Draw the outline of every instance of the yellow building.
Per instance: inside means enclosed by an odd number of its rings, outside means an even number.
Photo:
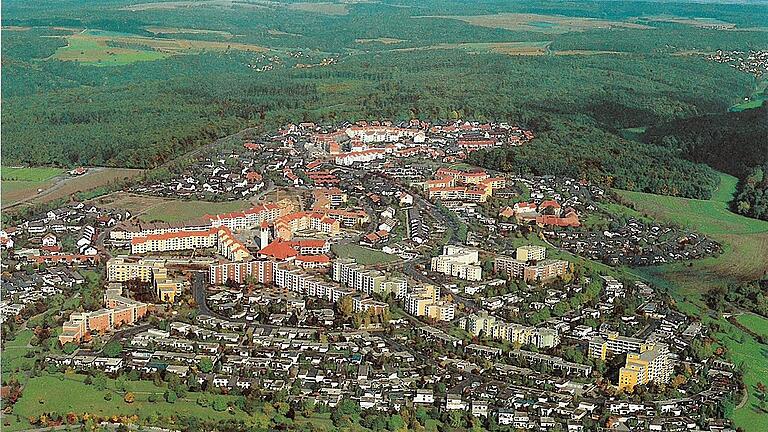
[[[664,344],[649,344],[644,346],[645,350],[638,353],[628,353],[627,356],[625,366],[620,370],[618,386],[619,390],[632,391],[635,386],[647,384],[651,382],[661,383],[665,383],[669,381],[671,373],[671,366],[669,360],[668,347]]]

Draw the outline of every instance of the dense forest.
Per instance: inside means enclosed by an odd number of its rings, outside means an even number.
[[[726,65],[709,62],[695,50],[768,48],[765,32],[751,29],[768,16],[768,7],[756,6],[629,2],[619,4],[599,2],[421,2],[338,3],[332,14],[296,9],[291,1],[276,2],[255,12],[245,6],[185,8],[126,8],[138,2],[110,0],[94,4],[80,0],[69,0],[56,5],[12,0],[5,3],[4,27],[2,109],[5,138],[2,154],[4,164],[57,165],[97,165],[154,168],[195,147],[245,127],[274,127],[289,121],[331,121],[365,119],[488,119],[522,123],[535,129],[538,139],[523,148],[474,154],[473,162],[512,171],[557,174],[589,179],[622,188],[700,198],[707,197],[716,183],[715,172],[687,155],[682,147],[656,142],[639,143],[621,138],[622,128],[666,124],[725,111],[752,89],[753,78]],[[233,50],[210,50],[104,67],[58,59],[57,54],[71,43],[72,29],[95,29],[124,37],[197,40],[252,44],[270,48],[268,55],[279,58],[273,69],[259,72],[248,66],[264,59],[259,53]],[[656,14],[720,18],[744,29],[726,32],[689,25],[643,22],[648,28],[586,28],[581,31],[534,31],[529,27],[494,28],[438,16],[495,14],[504,12],[551,14],[625,21]],[[493,43],[549,44],[545,55],[508,55],[495,51]],[[315,63],[329,56],[337,59],[333,65],[300,69],[290,66],[296,62]],[[599,50],[588,55],[557,55],[558,50]],[[139,43],[109,42],[106,47],[142,47]],[[172,33],[152,33],[156,27],[170,28]]]

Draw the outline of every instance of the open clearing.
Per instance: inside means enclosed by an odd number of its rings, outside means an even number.
[[[1,202],[4,207],[35,196],[39,189],[46,189],[54,183],[54,178],[64,173],[64,170],[56,168],[33,168],[1,167],[2,181],[0,184],[0,190]]]
[[[759,315],[752,313],[744,313],[737,317],[738,322],[756,333],[763,336],[768,337],[768,318],[763,317]]]
[[[355,258],[358,264],[365,265],[387,264],[399,260],[399,257],[378,250],[366,248],[355,244],[342,244],[332,246],[333,253],[342,258]]]
[[[144,212],[139,214],[140,220],[148,221],[181,222],[196,219],[208,214],[213,214],[246,210],[252,205],[247,201],[210,202],[200,201],[187,201],[169,200],[157,204],[148,209]]]
[[[139,3],[122,7],[119,10],[134,11],[163,10],[172,10],[192,8],[212,8],[233,10],[234,9],[260,9],[271,8],[269,9],[282,8],[297,11],[321,14],[326,15],[345,15],[349,12],[347,4],[339,2],[285,2],[266,0],[178,0],[180,1],[154,2]]]
[[[732,29],[736,27],[735,24],[719,20],[714,18],[694,17],[683,17],[667,15],[661,15],[657,16],[653,16],[641,17],[640,20],[650,22],[654,22],[671,23],[691,26],[700,28],[717,29]]]
[[[420,16],[414,18],[438,18],[459,20],[477,26],[493,28],[498,28],[515,31],[528,31],[555,34],[596,29],[616,28],[649,29],[653,27],[641,24],[619,21],[612,21],[589,18],[579,18],[555,15],[548,15],[517,13],[501,13],[493,15],[451,16]]]
[[[116,65],[123,65],[141,61],[151,61],[163,59],[172,55],[187,54],[196,54],[206,51],[222,51],[233,50],[255,52],[264,52],[269,50],[257,45],[216,41],[209,41],[174,38],[155,38],[95,30],[83,30],[83,31],[66,37],[68,44],[64,47],[59,48],[53,56],[57,60],[79,62],[84,64],[101,66]]]
[[[747,218],[728,211],[728,202],[735,189],[736,181],[734,177],[722,174],[720,185],[710,200],[700,200],[656,195],[638,192],[620,191],[621,196],[634,204],[635,208],[641,213],[650,215],[656,219],[696,230],[714,239],[723,245],[724,252],[721,256],[699,260],[689,263],[677,263],[664,266],[648,268],[648,271],[663,274],[675,282],[690,295],[698,295],[718,284],[730,282],[754,280],[768,272],[768,222]]]
[[[478,53],[491,52],[508,55],[543,55],[547,53],[548,47],[551,41],[537,41],[529,42],[503,42],[481,43],[445,43],[428,46],[408,48],[404,48],[392,49],[391,51],[407,52],[408,51],[460,49],[474,53]]]
[[[165,401],[162,396],[167,388],[155,386],[152,381],[128,381],[126,388],[134,393],[136,401],[130,404],[123,401],[122,392],[117,390],[115,380],[107,378],[107,389],[100,391],[94,387],[83,383],[85,375],[69,375],[58,373],[31,378],[24,387],[22,396],[14,406],[12,411],[17,420],[6,430],[17,430],[29,428],[28,417],[38,415],[42,412],[50,412],[63,413],[74,412],[79,414],[88,413],[104,416],[121,415],[136,415],[143,420],[155,414],[166,415],[173,413],[180,415],[188,415],[215,420],[235,418],[246,420],[249,415],[236,408],[232,414],[226,411],[218,412],[211,408],[198,405],[195,400],[197,394],[191,392],[189,397],[179,400],[172,404]],[[148,401],[150,394],[155,394],[158,399],[152,403]],[[218,395],[213,397],[221,397],[230,401],[235,397]],[[108,393],[112,393],[112,399],[108,401],[103,398]]]

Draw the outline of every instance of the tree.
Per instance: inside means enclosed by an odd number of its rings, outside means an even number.
[[[341,314],[346,318],[352,316],[353,310],[353,302],[351,296],[343,296],[338,303],[338,309]]]
[[[220,412],[225,411],[227,408],[227,404],[226,400],[222,397],[218,397],[213,400],[213,409]]]
[[[124,400],[125,402],[130,404],[134,402],[135,401],[135,397],[134,393],[130,392],[126,392],[124,396]]]
[[[76,351],[78,347],[74,343],[68,342],[63,346],[63,351],[67,354],[71,354],[75,352]]]
[[[172,390],[167,390],[164,394],[164,399],[169,403],[175,403],[177,399],[178,398],[176,393]]]
[[[119,356],[123,349],[122,345],[116,341],[110,341],[103,347],[102,352],[105,356],[110,357],[115,357]]]
[[[393,432],[398,431],[406,426],[402,416],[396,414],[389,417],[387,424],[387,429]]]
[[[210,373],[213,369],[213,364],[212,360],[208,357],[202,357],[200,361],[199,362],[198,366],[201,372],[206,373]]]

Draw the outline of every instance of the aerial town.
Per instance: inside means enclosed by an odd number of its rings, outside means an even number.
[[[596,430],[636,431],[732,430],[724,408],[740,392],[739,367],[703,345],[712,329],[678,308],[663,288],[623,273],[622,268],[689,261],[721,254],[721,245],[694,231],[655,222],[653,218],[615,215],[608,210],[615,199],[609,192],[584,180],[549,176],[520,176],[480,169],[466,163],[467,155],[479,149],[531,145],[533,131],[511,123],[385,121],[319,125],[311,123],[290,124],[267,135],[242,136],[221,142],[165,177],[131,187],[129,195],[222,201],[249,199],[250,207],[176,222],[149,221],[124,209],[100,207],[98,200],[76,202],[30,217],[2,232],[2,321],[20,324],[44,311],[54,296],[72,297],[79,287],[89,287],[77,311],[52,317],[52,349],[39,359],[42,369],[83,376],[158,380],[199,395],[258,395],[277,398],[297,411],[330,412],[335,427],[344,422],[335,415],[352,405],[358,413],[414,413],[469,429],[470,425],[499,430],[591,431]],[[163,397],[167,403],[177,398],[169,390]]]

